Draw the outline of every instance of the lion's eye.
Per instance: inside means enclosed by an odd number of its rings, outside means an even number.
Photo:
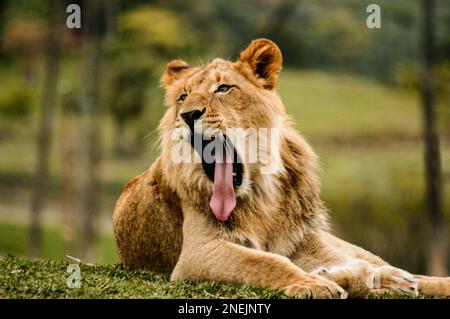
[[[216,89],[215,93],[225,93],[229,91],[233,86],[233,85],[222,84]]]
[[[187,95],[188,94],[184,93],[182,94],[178,97],[177,101],[180,102],[184,101],[187,97]]]

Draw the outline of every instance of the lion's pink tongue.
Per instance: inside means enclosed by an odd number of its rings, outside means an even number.
[[[210,206],[215,216],[218,220],[223,222],[227,220],[236,205],[236,197],[233,186],[233,163],[217,163],[216,161],[215,168],[214,180],[213,189],[213,194],[210,202]]]

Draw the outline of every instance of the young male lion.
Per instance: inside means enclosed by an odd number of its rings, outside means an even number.
[[[167,110],[159,125],[162,152],[150,168],[127,184],[116,205],[113,218],[117,246],[123,263],[129,267],[171,273],[171,280],[218,281],[239,283],[281,289],[290,294],[299,294],[317,298],[366,297],[372,288],[388,289],[401,294],[415,295],[419,292],[436,296],[450,296],[450,278],[415,276],[394,267],[367,251],[333,236],[327,227],[327,215],[319,196],[319,182],[316,172],[316,156],[310,147],[294,129],[274,88],[282,66],[282,55],[276,44],[265,38],[251,41],[236,63],[218,59],[203,67],[192,66],[180,60],[170,61],[161,82],[166,91]],[[276,128],[279,133],[277,154],[271,154],[279,158],[276,171],[264,174],[262,162],[250,162],[238,147],[231,149],[226,139],[227,128]],[[200,154],[211,142],[214,137],[221,137],[219,145],[227,144],[226,150],[211,161],[178,162],[173,158],[174,149],[181,145],[188,146],[189,153]],[[199,146],[192,142],[196,136],[201,138]]]

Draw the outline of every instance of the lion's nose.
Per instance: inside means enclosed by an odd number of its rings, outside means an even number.
[[[194,130],[194,122],[197,120],[204,114],[205,110],[205,109],[201,110],[196,110],[180,113],[180,115],[184,121],[188,124],[191,129],[192,133]]]

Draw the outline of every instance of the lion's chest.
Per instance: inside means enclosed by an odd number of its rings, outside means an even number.
[[[294,250],[299,246],[299,242],[303,239],[303,232],[299,229],[283,229],[283,225],[274,225],[273,229],[247,229],[249,230],[236,229],[222,233],[222,238],[229,241],[248,248],[269,252],[285,256],[289,256],[293,254]]]

